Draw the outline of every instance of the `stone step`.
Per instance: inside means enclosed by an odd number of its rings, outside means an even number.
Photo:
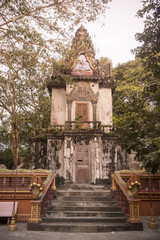
[[[57,207],[55,206],[50,206],[47,211],[47,212],[50,211],[58,210],[60,211],[71,211],[69,212],[76,211],[96,211],[94,212],[99,211],[97,212],[103,211],[101,212],[110,211],[121,211],[121,209],[117,206],[100,207],[96,207],[80,206],[59,206],[57,210]]]
[[[124,212],[123,214],[120,210],[119,212],[115,211],[100,212],[96,211],[67,211],[59,212],[58,210],[56,211],[47,211],[46,213],[46,217],[57,217],[61,216],[72,217],[81,217],[79,216],[84,217],[124,217]]]
[[[105,206],[107,207],[112,206],[116,206],[118,205],[114,202],[110,201],[105,202],[107,201],[100,201],[102,202],[94,201],[66,201],[58,200],[60,201],[56,201],[51,204],[51,207],[56,207],[56,208],[60,206],[81,206],[96,207],[101,207]]]
[[[109,192],[109,188],[103,185],[99,185],[83,184],[65,184],[61,186],[61,188],[60,186],[58,190],[62,190],[73,191],[79,190],[80,191],[88,191],[86,190],[93,191],[93,190],[96,191],[94,190],[106,191],[108,190]]]
[[[73,197],[79,197],[92,196],[97,197],[95,196],[102,197],[110,197],[110,191],[57,191],[57,196],[60,197],[58,196],[63,196],[64,198],[64,196],[68,197],[72,196]]]
[[[57,194],[57,198],[53,200],[51,204],[47,210],[44,217],[43,216],[43,221],[40,225],[40,230],[44,231],[67,232],[99,232],[118,231],[122,231],[131,230],[130,226],[127,222],[127,219],[124,214],[116,203],[110,195],[110,191],[108,191],[105,187],[85,185],[75,185],[67,187],[64,185],[62,189],[58,189]]]
[[[102,201],[106,201],[111,200],[111,197],[110,197],[106,198],[108,197],[94,196],[78,196],[80,197],[72,196],[74,197],[68,196],[66,196],[62,197],[62,195],[60,199],[64,201],[98,201],[98,202]]]
[[[61,222],[55,223],[51,222],[53,223],[44,223],[40,224],[40,230],[45,231],[64,232],[83,232],[88,233],[103,232],[122,231],[132,230],[129,224],[125,223],[87,223],[80,223],[74,222],[76,223],[70,223],[66,222],[66,223]]]
[[[96,222],[100,223],[100,222],[104,223],[108,223],[109,221],[109,223],[126,222],[127,220],[127,218],[125,217],[103,217],[99,218],[95,217],[66,217],[68,218],[64,217],[43,217],[43,222],[56,222],[54,223],[63,222],[69,222],[67,223],[78,222],[76,223],[81,222]]]

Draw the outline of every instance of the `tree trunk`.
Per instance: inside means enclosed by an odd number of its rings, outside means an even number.
[[[19,141],[20,143],[19,138],[19,128],[15,125],[17,124],[13,123],[11,124],[12,132],[12,141],[10,141],[13,155],[14,167],[14,169],[16,169],[18,165],[19,148]]]

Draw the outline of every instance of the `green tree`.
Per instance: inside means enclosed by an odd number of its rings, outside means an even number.
[[[113,99],[114,101],[114,123],[116,126],[116,133],[120,138],[122,143],[129,153],[133,150],[136,152],[136,158],[142,165],[147,171],[154,173],[158,171],[160,167],[160,138],[159,134],[160,130],[160,98],[158,93],[160,89],[156,89],[152,83],[154,80],[153,76],[151,72],[146,72],[143,66],[143,61],[139,59],[133,61],[119,65],[115,70],[115,77],[117,81],[117,87],[115,91]]]
[[[2,150],[0,148],[0,164],[4,164],[8,169],[12,169],[13,165],[13,156],[12,152],[10,148],[6,148]]]
[[[159,80],[160,76],[160,2],[157,0],[143,0],[143,8],[137,12],[138,17],[145,18],[144,23],[144,29],[143,33],[136,33],[136,39],[142,44],[132,51],[136,54],[137,60],[120,65],[115,70],[115,76],[117,80],[117,87],[115,92],[114,101],[115,106],[114,110],[115,122],[117,128],[115,132],[120,136],[125,147],[129,152],[133,149],[136,153],[136,159],[141,162],[142,166],[149,172],[156,173],[160,168],[160,138],[159,134],[160,130],[160,84]]]
[[[23,52],[17,48],[12,49],[12,51],[7,51],[3,54],[1,58],[4,64],[6,61],[8,65],[7,72],[3,69],[0,71],[1,77],[0,96],[1,94],[0,103],[0,107],[3,111],[3,115],[1,119],[3,127],[8,133],[8,139],[12,150],[15,166],[17,166],[18,162],[18,156],[20,144],[20,139],[23,140],[24,139],[23,135],[25,129],[25,134],[27,134],[30,138],[29,129],[40,128],[44,127],[43,120],[44,122],[44,116],[48,121],[49,109],[49,96],[47,95],[46,84],[46,78],[49,73],[49,63],[45,64],[42,58],[41,61],[37,56],[37,51],[33,48],[31,53],[31,47],[29,48],[31,54],[26,50],[26,46]],[[25,127],[28,126],[28,131],[26,132],[27,128]],[[45,69],[45,72],[42,71]]]
[[[144,0],[143,3],[143,8],[137,12],[137,16],[141,18],[145,18],[144,25],[144,29],[143,33],[137,33],[136,36],[136,40],[143,44],[137,48],[133,51],[135,52],[137,57],[139,57],[144,60],[144,66],[146,67],[147,71],[151,71],[154,77],[159,79],[160,73],[160,4],[159,0]]]

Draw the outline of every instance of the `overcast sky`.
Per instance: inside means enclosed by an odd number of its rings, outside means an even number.
[[[135,16],[137,11],[142,8],[141,0],[113,0],[109,5],[110,9],[108,9],[105,19],[101,19],[100,21],[96,23],[84,24],[84,26],[88,31],[92,39],[96,53],[96,57],[99,59],[101,56],[110,58],[112,61],[114,67],[121,63],[129,61],[134,59],[134,55],[130,51],[141,44],[135,40],[135,34],[138,32],[143,32],[144,23],[143,25],[143,19],[139,18]],[[105,26],[102,27],[102,22],[105,22]]]

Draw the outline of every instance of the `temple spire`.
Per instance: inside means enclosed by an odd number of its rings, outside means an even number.
[[[72,49],[71,47],[72,53],[72,70],[76,65],[78,58],[79,60],[80,55],[84,55],[87,60],[89,64],[91,69],[94,71],[98,70],[97,69],[97,62],[95,59],[95,53],[92,41],[87,31],[82,24],[81,25],[76,32],[72,42]]]

